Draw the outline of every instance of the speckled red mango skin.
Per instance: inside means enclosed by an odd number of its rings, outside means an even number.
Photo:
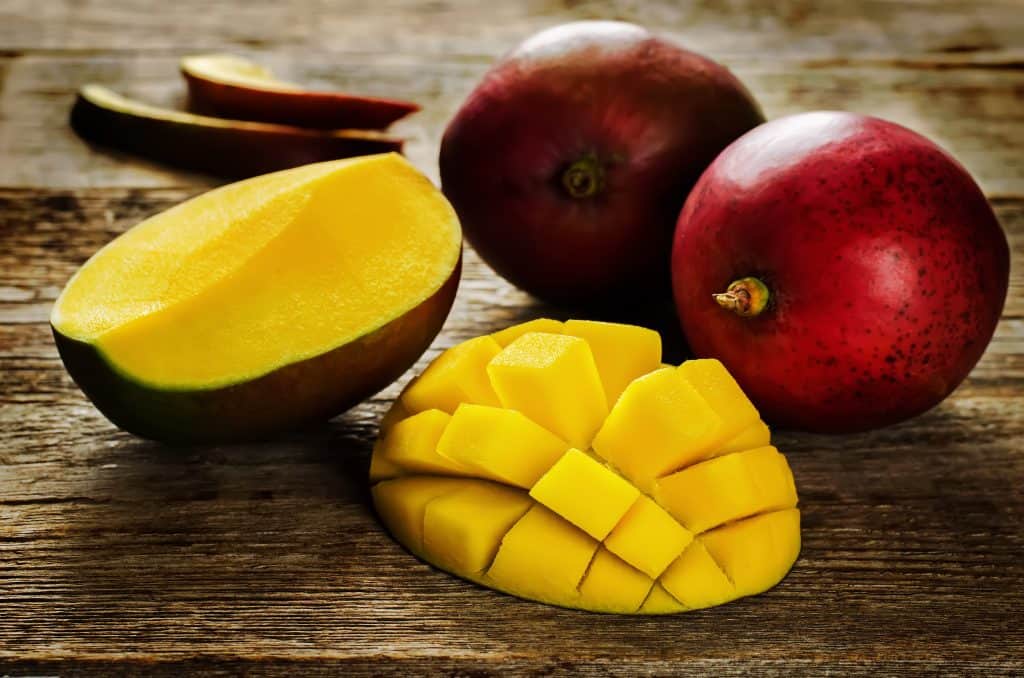
[[[514,284],[548,301],[599,304],[612,297],[633,299],[636,294],[669,297],[669,255],[675,221],[690,188],[717,154],[734,139],[764,120],[759,108],[745,88],[725,67],[656,37],[638,26],[617,22],[574,22],[536,35],[494,66],[472,93],[446,129],[439,154],[442,189],[458,213],[468,240],[488,264]],[[607,166],[606,188],[596,196],[574,200],[561,185],[562,171],[585,154],[594,154]]]
[[[753,130],[726,149],[699,180],[679,217],[673,252],[673,287],[683,330],[697,356],[720,358],[757,405],[765,418],[777,426],[822,432],[848,432],[883,426],[915,416],[939,403],[968,375],[991,339],[1006,297],[1009,267],[1008,243],[985,197],[964,168],[932,142],[896,124],[848,113],[819,112],[781,118]],[[718,306],[711,297],[739,278],[753,275],[766,282],[774,295],[770,307],[756,318],[743,318]]]

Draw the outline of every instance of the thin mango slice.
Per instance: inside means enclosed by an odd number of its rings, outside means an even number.
[[[416,555],[455,575],[514,595],[556,605],[610,613],[668,614],[709,607],[763,591],[779,583],[796,560],[800,546],[800,523],[795,484],[786,460],[770,443],[770,432],[724,367],[715,360],[689,361],[678,367],[661,365],[660,344],[645,329],[604,323],[539,319],[450,348],[408,386],[386,418],[370,464],[373,493],[380,517],[393,535]]]

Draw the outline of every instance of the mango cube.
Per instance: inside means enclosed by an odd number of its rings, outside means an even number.
[[[669,594],[687,608],[698,609],[718,605],[737,597],[735,588],[725,573],[708,552],[703,543],[695,539],[681,556],[669,566],[658,580]]]
[[[402,475],[402,468],[384,456],[380,451],[383,442],[383,438],[378,438],[374,445],[370,463],[369,476],[371,484]]]
[[[720,442],[721,418],[690,383],[682,378],[674,367],[657,370],[635,380],[625,389],[593,441],[593,449],[646,492],[652,487],[654,478],[703,458]]]
[[[564,325],[563,334],[584,338],[590,347],[604,388],[608,409],[612,407],[628,384],[635,379],[660,367],[662,350],[661,337],[656,331],[636,326],[614,323],[580,320],[567,320]]]
[[[759,513],[794,507],[797,502],[795,486],[786,459],[772,446],[719,457],[694,465],[658,481],[655,497],[668,512],[690,530],[699,533],[722,524]]]
[[[424,515],[427,505],[433,500],[444,495],[458,490],[464,481],[452,478],[433,476],[407,476],[379,482],[371,490],[376,510],[384,523],[397,541],[417,555],[422,555]]]
[[[659,335],[642,328],[590,321],[537,319],[467,342],[446,351],[404,390],[383,421],[370,466],[374,501],[383,523],[412,553],[453,574],[510,594],[555,605],[609,613],[669,614],[716,605],[761,592],[780,582],[795,561],[800,550],[800,522],[793,476],[784,457],[769,445],[770,431],[723,365],[714,360],[691,360],[677,367],[661,365]]]
[[[717,452],[719,456],[767,446],[770,444],[770,431],[768,426],[763,421],[759,420],[758,421],[744,429],[735,436],[724,443]]]
[[[503,537],[534,504],[523,490],[480,480],[469,480],[453,492],[437,498],[427,504],[423,521],[423,549],[432,561],[443,569],[469,576],[481,576],[493,561]]]
[[[656,583],[652,588],[647,597],[638,611],[641,614],[671,614],[686,611],[688,608],[681,603],[665,590],[661,585]]]
[[[497,588],[558,605],[569,606],[574,604],[579,594],[577,589],[599,544],[583,532],[544,507],[535,504],[509,531],[503,539],[493,563],[487,573],[486,579]]]
[[[588,455],[576,449],[570,449],[537,481],[530,491],[530,496],[598,540],[603,540],[629,510],[640,495],[639,491],[627,481]]]
[[[777,584],[791,568],[800,551],[800,517],[798,509],[787,509],[780,511],[762,514],[718,528],[700,537],[708,551],[721,566],[735,584],[737,594],[742,596],[759,594]]]
[[[604,391],[593,355],[586,341],[577,337],[531,332],[518,337],[491,360],[487,367],[487,373],[503,407],[517,410],[577,448],[587,449],[607,413]]]
[[[439,454],[463,466],[473,469],[479,476],[524,488],[531,488],[540,478],[569,448],[568,444],[517,411],[488,406],[463,404],[458,407],[438,441],[437,450]]]
[[[602,547],[596,553],[579,587],[580,604],[597,611],[621,613],[636,613],[648,596],[654,584],[652,579],[629,565]]]
[[[531,332],[537,332],[555,334],[561,334],[563,331],[563,323],[556,320],[545,318],[540,318],[515,325],[494,333],[490,335],[502,348],[506,347],[516,339],[524,334]]]
[[[500,404],[485,372],[486,364],[501,351],[501,346],[490,336],[481,336],[448,349],[430,364],[423,374],[407,387],[401,398],[402,405],[411,413],[431,409],[437,409],[452,414],[461,402],[496,406]]]
[[[603,542],[606,548],[629,564],[653,578],[657,578],[674,560],[680,556],[693,539],[693,534],[682,526],[659,505],[646,496],[640,496]]]
[[[719,417],[722,426],[717,433],[719,442],[724,443],[748,427],[759,421],[759,413],[720,361],[712,359],[687,360],[677,368],[677,372],[697,390]]]
[[[470,471],[465,466],[437,453],[437,444],[452,417],[441,410],[431,409],[411,416],[396,423],[382,440],[379,454],[400,468],[412,473],[454,475],[469,475]]]

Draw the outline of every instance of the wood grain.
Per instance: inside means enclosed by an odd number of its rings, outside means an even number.
[[[183,0],[154,7],[142,1],[8,0],[0,5],[0,675],[239,675],[522,674],[545,675],[1022,675],[1024,669],[1024,260],[1024,17],[1019,1],[719,2],[398,2],[213,3]],[[405,379],[328,424],[258,445],[170,448],[136,439],[111,427],[72,385],[58,360],[46,321],[53,299],[78,265],[123,229],[212,185],[212,180],[89,149],[64,124],[74,89],[92,79],[158,102],[173,103],[181,94],[174,63],[181,54],[217,48],[244,52],[301,81],[419,100],[425,110],[397,128],[410,138],[409,156],[435,179],[437,142],[448,117],[492,59],[535,29],[577,16],[641,20],[725,61],[749,84],[770,117],[812,108],[850,109],[891,118],[933,137],[960,158],[988,193],[1011,242],[1011,292],[996,336],[978,367],[949,400],[917,420],[867,434],[835,437],[777,433],[796,475],[804,518],[804,551],[788,579],[769,593],[705,612],[652,619],[601,616],[554,609],[480,589],[421,564],[390,540],[371,513],[364,476],[377,421]],[[455,342],[531,317],[572,315],[572,309],[546,308],[498,278],[469,250],[457,304],[443,333],[413,371]],[[664,332],[673,359],[685,353],[672,319],[660,313],[650,320]]]

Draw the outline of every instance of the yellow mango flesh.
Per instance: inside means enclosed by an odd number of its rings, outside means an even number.
[[[634,613],[639,610],[654,586],[654,580],[627,564],[604,548],[599,548],[590,564],[589,568],[579,587],[580,605],[588,609],[604,612],[625,613]]]
[[[437,409],[450,414],[462,403],[498,406],[499,401],[486,376],[485,367],[502,349],[491,337],[481,336],[444,351],[404,392],[400,401],[407,411],[416,412],[432,409]]]
[[[495,483],[483,481],[468,481],[457,490],[434,499],[426,505],[423,520],[423,552],[442,569],[469,575],[482,575],[494,560],[499,543],[517,521],[532,507],[532,502],[524,491]]]
[[[525,488],[531,488],[569,447],[565,442],[517,411],[479,405],[463,404],[458,407],[437,443],[437,450],[440,455],[475,471],[483,477]]]
[[[506,347],[516,339],[526,333],[535,332],[554,334],[561,334],[563,330],[563,323],[552,319],[542,318],[533,320],[506,328],[490,335],[502,348]]]
[[[693,539],[693,534],[679,523],[663,508],[647,496],[640,496],[606,538],[604,543],[609,550],[626,562],[653,578],[658,578],[672,562],[680,556]]]
[[[644,334],[606,323],[555,322],[542,319],[490,335],[463,351],[449,349],[440,388],[419,386],[431,367],[401,395],[370,461],[375,499],[384,525],[412,552],[446,571],[507,593],[555,605],[612,613],[668,614],[712,606],[766,590],[780,581],[798,556],[800,540],[795,486],[786,459],[769,445],[769,430],[718,361],[691,361],[679,367],[662,367]],[[632,376],[610,409],[603,393],[624,364],[649,371]],[[489,383],[501,405],[470,403],[463,383],[479,394]],[[615,356],[613,337],[620,337],[625,351],[648,351],[642,359],[598,360],[598,356]],[[575,448],[569,437],[586,437],[589,429],[598,430],[591,447]],[[424,396],[411,407],[408,393],[417,387]],[[593,350],[583,334],[598,332]],[[450,415],[441,408],[455,404]]]
[[[662,349],[660,335],[655,331],[645,328],[621,324],[573,319],[565,322],[563,333],[584,339],[590,347],[603,384],[608,408],[612,407],[628,384],[637,377],[657,369],[660,365]]]
[[[556,604],[573,603],[579,594],[578,588],[600,543],[543,506],[535,505],[506,533],[502,540],[496,556],[486,575],[487,582],[499,589],[545,602]]]
[[[790,470],[785,458],[773,447],[762,448],[730,454],[699,463],[659,480],[654,496],[676,520],[693,532],[703,532],[722,524],[760,513],[788,508],[796,505],[797,497]]]
[[[383,439],[377,454],[393,465],[416,473],[450,475],[472,475],[471,471],[461,464],[438,453],[437,448],[439,439],[451,420],[451,416],[439,410],[428,410],[411,416],[395,424],[389,436]]]
[[[248,381],[287,365],[312,358],[359,339],[423,303],[450,278],[460,256],[461,235],[454,213],[430,182],[398,155],[391,154],[317,164],[255,178],[214,190],[141,223],[102,249],[74,276],[56,303],[50,320],[59,334],[94,346],[118,373],[135,382],[173,390],[210,389]]]
[[[639,497],[639,491],[623,478],[591,457],[575,449],[570,449],[530,488],[530,496],[578,527],[596,539],[603,540],[622,519]]]
[[[589,448],[591,440],[607,413],[604,391],[593,355],[586,341],[577,337],[531,332],[520,336],[502,350],[487,366],[487,373],[503,407],[521,412],[576,447]]]

